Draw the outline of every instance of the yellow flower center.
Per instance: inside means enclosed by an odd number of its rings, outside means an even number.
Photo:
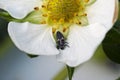
[[[73,24],[84,25],[88,24],[87,17],[87,15],[85,11],[86,7],[86,4],[89,3],[89,0],[44,0],[46,1],[42,3],[44,4],[40,7],[42,7],[40,10],[42,11],[42,21],[39,23],[43,24],[47,24],[52,27],[53,33],[53,34],[57,32],[55,31],[59,31],[58,30],[62,32],[64,35],[65,36],[66,36],[69,30],[69,27]],[[37,8],[33,8],[36,10],[39,10],[39,8],[35,7]]]
[[[55,19],[56,22],[60,22],[58,21],[63,22],[70,22],[70,20],[72,20],[74,18],[75,14],[78,14],[80,5],[79,2],[80,4],[79,0],[50,0],[47,5],[47,9],[49,13],[48,16],[49,14],[49,20],[50,18],[53,22]]]

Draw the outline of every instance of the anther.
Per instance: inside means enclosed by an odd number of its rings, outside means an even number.
[[[63,28],[63,32],[66,32],[67,28]]]
[[[87,3],[90,1],[88,0],[83,0]]]
[[[80,16],[87,16],[87,14],[85,13]]]
[[[56,32],[56,28],[52,28],[52,33],[54,34]]]
[[[74,16],[78,16],[78,14],[76,13],[74,13]]]
[[[87,16],[86,12],[85,14],[84,12],[84,16]]]
[[[80,10],[84,10],[85,9],[81,6],[80,5]]]
[[[80,21],[75,24],[77,24],[81,25],[82,23]]]
[[[78,24],[82,24],[79,20]]]
[[[34,7],[34,10],[39,10],[39,7]]]
[[[47,14],[44,14],[41,16],[46,17],[47,17]]]
[[[43,8],[46,8],[46,6],[44,5],[40,6]]]

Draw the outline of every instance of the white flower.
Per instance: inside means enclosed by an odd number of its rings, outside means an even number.
[[[10,22],[8,25],[8,31],[11,38],[17,47],[23,51],[31,54],[40,55],[57,55],[57,57],[58,61],[63,62],[70,66],[74,67],[90,59],[93,55],[96,49],[102,41],[104,38],[106,34],[111,28],[116,20],[117,16],[118,6],[118,0],[108,0],[110,1],[104,0],[96,0],[96,2],[89,6],[88,4],[94,0],[0,0],[0,8],[5,10],[8,11],[11,16],[18,19],[21,19],[27,16],[29,12],[36,11],[41,11],[41,19],[40,24],[35,24],[28,22],[21,23],[15,22]],[[60,31],[66,39],[67,45],[64,50],[58,49],[56,47],[56,40],[57,42],[56,33],[58,31]]]

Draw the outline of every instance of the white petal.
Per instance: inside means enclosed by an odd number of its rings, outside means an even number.
[[[54,55],[59,53],[59,52],[56,48],[56,47],[55,43],[56,44],[52,34],[52,30],[51,28],[46,26],[47,25],[38,25],[27,23],[29,22],[24,23],[20,23],[10,22],[8,26],[8,30],[9,34],[13,41],[16,45],[17,47],[23,51],[31,54],[44,55]]]
[[[34,7],[37,7],[41,5],[42,1],[40,0],[0,0],[0,8],[1,8],[9,12],[11,16],[13,16],[15,18],[22,19],[23,18],[29,13],[34,10]]]
[[[110,1],[106,0],[96,0],[96,1],[93,5],[89,6],[87,10],[88,18],[90,24],[96,23],[100,23],[105,25],[108,30],[111,29],[112,25],[113,25],[113,21],[115,10],[116,6],[115,8],[116,4],[116,0],[108,0]]]
[[[73,66],[77,66],[82,63],[88,60],[93,56],[94,52],[105,36],[106,32],[106,30],[105,26],[104,26],[100,24],[96,23],[97,24],[92,24],[88,26],[84,27],[74,26],[70,28],[70,32],[68,36],[68,42],[67,40],[69,47],[67,47],[63,50],[61,50],[61,55],[60,53],[57,57],[58,61],[63,62],[70,66],[75,67]]]
[[[107,58],[106,60],[102,60],[101,58],[101,60],[97,58],[98,59],[92,58],[93,59],[89,61],[83,65],[78,68],[77,69],[75,72],[72,80],[117,80],[118,78],[119,76],[120,78],[120,65],[118,64],[112,63],[114,62],[107,61]]]

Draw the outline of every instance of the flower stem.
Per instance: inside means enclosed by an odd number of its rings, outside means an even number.
[[[12,21],[14,18],[13,18],[9,15],[10,14],[4,11],[0,11],[0,17],[8,21]]]
[[[8,12],[4,11],[0,11],[0,17],[8,21],[21,22],[25,22],[21,19],[17,19],[12,17]]]
[[[76,68],[72,67],[71,67],[67,65],[66,65],[68,72],[68,74],[69,80],[72,80],[72,77],[74,73],[74,69]]]

